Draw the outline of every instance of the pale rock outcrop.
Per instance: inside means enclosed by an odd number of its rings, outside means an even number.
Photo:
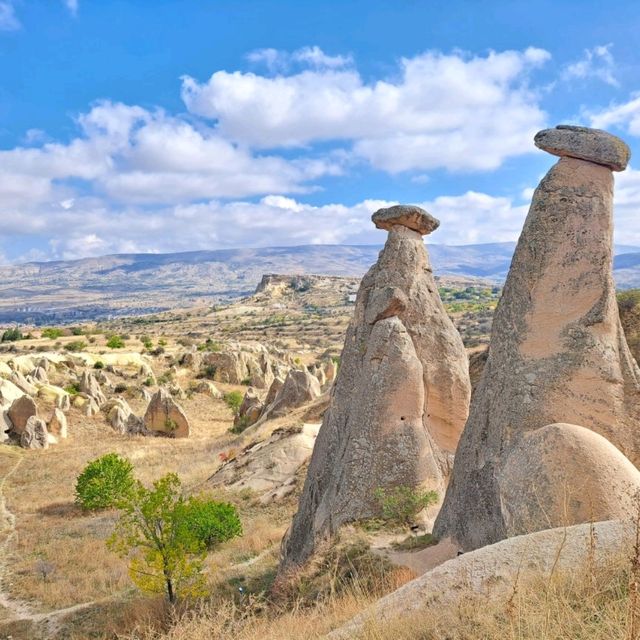
[[[269,388],[264,402],[265,408],[267,408],[273,403],[284,384],[284,378],[276,377],[271,384]]]
[[[194,389],[196,393],[201,393],[209,396],[215,399],[220,399],[224,396],[217,388],[214,384],[209,381],[203,380],[198,382]]]
[[[460,336],[447,315],[439,296],[421,234],[437,228],[438,221],[420,208],[398,206],[376,212],[372,218],[377,227],[390,230],[387,242],[377,261],[363,278],[357,297],[353,318],[348,329],[329,408],[325,414],[312,456],[297,514],[283,542],[281,571],[286,571],[305,562],[323,540],[336,534],[343,524],[379,515],[379,505],[375,497],[376,489],[400,486],[428,488],[443,494],[452,455],[467,416],[470,391],[467,356]]]
[[[316,424],[304,424],[301,430],[276,430],[268,439],[248,447],[235,458],[225,463],[208,481],[213,486],[225,486],[233,490],[251,489],[259,495],[260,502],[264,504],[283,499],[295,490],[297,473],[310,458],[320,425]]]
[[[5,362],[4,361],[0,361],[0,378],[1,378],[5,379],[10,377],[13,371],[9,365]]]
[[[0,405],[0,443],[6,442],[9,438],[10,431],[12,430],[12,424],[8,416],[8,410],[11,405]]]
[[[518,586],[542,579],[548,580],[550,575],[580,575],[584,572],[611,566],[612,559],[630,555],[633,536],[632,528],[628,522],[608,521],[551,529],[511,538],[453,558],[411,581],[377,601],[367,610],[327,636],[331,640],[345,640],[359,637],[365,630],[384,629],[393,619],[401,617],[410,620],[421,612],[465,605],[471,595],[479,599],[475,606],[482,606],[482,599],[493,605],[498,603],[506,605]]]
[[[10,380],[13,384],[23,391],[26,395],[36,395],[38,391],[37,387],[33,384],[19,371],[14,371],[11,375]]]
[[[132,411],[128,403],[122,398],[117,398],[108,401],[103,408],[106,414],[107,421],[116,432],[129,435],[143,433],[144,429],[142,419],[135,415]]]
[[[438,538],[451,537],[467,550],[494,543],[518,530],[532,504],[520,504],[518,513],[504,503],[505,495],[527,494],[527,488],[509,486],[517,476],[514,464],[523,464],[527,450],[541,457],[536,472],[540,479],[556,474],[558,464],[545,453],[548,443],[557,439],[565,452],[569,469],[574,452],[584,462],[580,475],[602,473],[587,454],[586,436],[576,436],[574,427],[547,427],[556,423],[576,424],[600,434],[637,466],[640,461],[640,370],[629,352],[619,318],[612,272],[612,234],[613,178],[610,167],[621,168],[628,155],[623,142],[604,132],[571,127],[536,135],[537,145],[562,156],[537,187],[493,321],[489,355],[473,399],[470,415],[457,451],[451,482],[433,531]],[[564,492],[561,480],[546,489],[547,500],[556,505]],[[604,510],[625,510],[626,498],[614,491]],[[618,459],[623,475],[629,476],[629,466]],[[610,469],[616,456],[609,450],[606,464]],[[542,525],[536,516],[530,530]],[[536,478],[529,478],[533,491]],[[544,427],[547,432],[531,435]]]
[[[48,432],[58,438],[64,439],[68,437],[68,424],[66,416],[61,409],[55,408],[49,421],[48,426]]]
[[[188,437],[190,429],[188,421],[181,407],[177,404],[166,390],[161,388],[153,396],[144,416],[143,421],[145,429],[159,435],[163,435],[176,438]]]
[[[586,428],[569,424],[551,424],[526,433],[508,453],[499,476],[500,498],[507,537],[555,527],[603,520],[628,518],[637,511],[640,492],[640,472],[621,452],[602,436]]]
[[[49,384],[43,384],[38,390],[38,397],[44,399],[54,402],[56,406],[64,411],[68,411],[70,404],[70,400],[68,392],[58,386]]]
[[[278,391],[273,401],[264,411],[263,416],[270,418],[280,417],[286,414],[290,410],[301,406],[317,398],[321,395],[321,390],[319,381],[310,373],[306,371],[291,369],[281,387]]]
[[[49,383],[47,372],[43,367],[39,366],[32,371],[31,376],[32,380],[36,383],[45,384]]]
[[[246,428],[254,424],[260,417],[264,408],[263,400],[253,387],[249,387],[246,392],[239,408],[238,413],[234,420],[234,426]]]
[[[23,395],[13,401],[7,412],[7,415],[12,425],[12,431],[19,436],[23,433],[30,418],[37,417],[37,407],[35,401],[29,396]]]
[[[106,402],[106,398],[98,382],[92,372],[86,370],[82,372],[79,382],[80,390],[94,400],[98,407],[102,406]]]
[[[20,447],[28,449],[45,449],[49,447],[50,440],[46,424],[42,419],[32,415],[28,420],[24,428],[20,433]]]
[[[9,380],[4,379],[0,379],[0,404],[10,404],[17,399],[25,395],[23,391],[19,388],[12,382]]]

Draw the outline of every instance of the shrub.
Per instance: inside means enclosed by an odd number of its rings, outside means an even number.
[[[183,512],[184,526],[188,527],[193,532],[206,548],[210,550],[219,544],[232,538],[242,535],[242,525],[236,509],[232,504],[196,497],[191,497],[184,504]]]
[[[165,351],[164,347],[160,346],[158,346],[150,352],[152,354],[150,355],[157,356],[162,355]]]
[[[64,388],[64,389],[68,394],[73,396],[78,394],[80,391],[80,386],[78,382],[73,382]]]
[[[64,334],[63,330],[59,328],[46,328],[42,330],[41,337],[51,339],[56,339],[60,337]]]
[[[71,352],[78,352],[83,351],[87,346],[87,342],[80,340],[78,341],[74,341],[67,343],[64,347],[65,350]]]
[[[224,400],[227,405],[232,411],[235,416],[239,415],[239,410],[241,405],[243,401],[243,396],[241,392],[237,391],[232,391],[224,394]]]
[[[87,510],[95,510],[116,507],[129,497],[134,488],[133,467],[129,461],[115,453],[109,453],[89,463],[78,477],[75,490],[77,503]]]
[[[167,340],[163,338],[162,338],[158,340],[158,344],[160,347],[164,347],[167,346]]]
[[[107,341],[106,346],[109,348],[114,349],[125,348],[125,343],[122,337],[118,335],[112,335]]]
[[[149,387],[153,386],[154,382],[153,378],[150,376],[143,381],[143,385],[147,387]]]
[[[7,329],[2,335],[1,342],[12,342],[22,340],[23,338],[22,332],[17,327],[12,329]]]
[[[103,362],[101,361],[96,361],[93,368],[97,370],[104,369],[105,366]]]
[[[72,327],[71,330],[71,334],[75,336],[79,336],[84,334],[83,329],[79,327]]]
[[[414,516],[420,511],[438,501],[438,494],[434,491],[427,491],[406,486],[398,486],[389,489],[381,488],[376,489],[374,495],[379,505],[383,519],[392,524],[401,525],[406,526],[412,524]]]
[[[115,393],[123,393],[127,391],[128,389],[128,385],[124,383],[119,383],[115,385],[114,390]]]

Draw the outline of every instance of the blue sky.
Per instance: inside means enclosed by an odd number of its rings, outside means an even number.
[[[602,127],[622,136],[640,159],[640,54],[635,46],[640,27],[639,2],[492,2],[487,0],[435,2],[219,0],[0,0],[0,260],[5,262],[83,257],[118,252],[139,252],[318,243],[380,243],[385,237],[368,220],[377,207],[396,201],[422,204],[443,223],[430,242],[457,244],[516,240],[535,185],[555,159],[533,147],[533,133],[564,121]],[[616,241],[640,245],[636,215],[640,202],[640,164],[632,156],[631,168],[616,177]]]

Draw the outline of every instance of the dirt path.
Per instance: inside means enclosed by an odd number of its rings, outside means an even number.
[[[8,560],[11,543],[15,535],[16,529],[15,525],[16,521],[15,515],[7,508],[5,495],[3,491],[7,480],[17,471],[23,461],[22,454],[3,452],[7,455],[17,458],[16,462],[0,481],[0,533],[3,538],[0,544],[0,606],[7,610],[13,618],[20,619],[27,618],[32,615],[31,609],[27,603],[12,598],[6,590],[6,584],[8,577]]]

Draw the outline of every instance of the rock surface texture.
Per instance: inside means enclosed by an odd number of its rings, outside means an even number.
[[[188,421],[182,409],[165,389],[161,387],[153,396],[144,416],[143,420],[144,428],[149,431],[161,435],[177,438],[188,437],[190,430]]]
[[[605,445],[593,442],[573,424],[597,432],[637,466],[640,462],[640,371],[629,351],[619,319],[612,273],[612,221],[613,177],[610,167],[622,169],[629,155],[625,143],[603,132],[578,128],[543,131],[535,137],[537,145],[562,157],[538,185],[515,253],[505,287],[494,318],[488,358],[472,402],[469,418],[459,445],[451,481],[433,533],[440,538],[451,536],[467,551],[522,532],[572,523],[552,509],[545,523],[537,517],[525,525],[530,504],[526,502],[537,489],[556,506],[564,489],[559,473],[562,467],[584,475],[600,473],[588,447]],[[592,496],[581,497],[601,506],[588,517],[597,520],[624,509],[626,494],[617,489],[604,496],[592,485]],[[607,449],[605,465],[613,474],[617,452]],[[614,485],[631,469],[620,459],[620,474],[610,478]],[[517,465],[529,465],[532,476],[525,478]],[[519,508],[510,499],[522,491]],[[530,487],[513,487],[513,481],[529,483]],[[542,486],[556,477],[555,484]],[[571,516],[578,519],[579,508]]]
[[[344,523],[378,515],[379,509],[375,496],[376,489],[401,485],[434,489],[443,495],[451,455],[454,451],[467,416],[470,391],[467,356],[460,336],[447,316],[439,296],[421,234],[438,227],[437,220],[416,207],[393,207],[374,214],[373,221],[378,226],[389,230],[389,236],[377,262],[364,277],[358,293],[353,319],[348,329],[329,408],[325,416],[315,445],[298,511],[283,542],[281,571],[286,571],[305,562],[324,538],[332,537]]]

